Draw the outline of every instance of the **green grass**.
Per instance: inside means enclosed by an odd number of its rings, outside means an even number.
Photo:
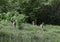
[[[40,27],[36,25],[26,24],[28,23],[22,23],[21,26],[22,29],[21,30],[18,28],[13,28],[12,24],[10,24],[6,25],[5,23],[5,25],[1,24],[0,25],[0,42],[60,42],[60,26],[52,25],[44,25],[44,31],[41,31]],[[3,39],[2,40],[2,38],[3,38]]]

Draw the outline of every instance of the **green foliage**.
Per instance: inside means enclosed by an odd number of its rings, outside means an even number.
[[[12,15],[9,11],[5,16],[7,20],[10,20],[12,16]]]
[[[26,16],[22,14],[17,14],[19,15],[15,15],[11,18],[14,20],[16,20],[18,26],[19,25],[22,23],[27,22],[25,21],[27,17]]]
[[[37,24],[41,24],[39,23],[42,22],[42,21],[46,23],[53,24],[60,24],[59,22],[60,20],[60,16],[59,18],[60,14],[59,16],[60,11],[59,13],[60,9],[60,0],[0,0],[0,11],[1,15],[3,13],[7,14],[11,14],[12,16],[12,13],[16,14],[14,13],[15,11],[19,14],[23,14],[28,16],[31,17],[27,19],[31,19],[27,21],[31,21],[35,19],[37,20]],[[8,17],[9,17],[9,19],[12,17],[7,16],[6,19]],[[6,18],[4,16],[2,15],[1,18],[3,16],[3,18]],[[55,23],[56,20],[57,23]],[[11,13],[9,13],[9,12],[10,12]],[[0,18],[0,20],[1,20],[1,19]]]

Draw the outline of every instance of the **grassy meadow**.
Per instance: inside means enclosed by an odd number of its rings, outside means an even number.
[[[6,22],[2,23],[0,21],[0,42],[60,42],[60,26],[54,25],[44,25],[44,29],[43,27],[44,31],[41,30],[39,26],[26,23],[22,23],[20,28],[16,28],[18,27],[17,25],[15,29],[10,22]],[[23,29],[20,29],[21,28]]]

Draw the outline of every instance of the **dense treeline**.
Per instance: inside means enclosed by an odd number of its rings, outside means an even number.
[[[32,21],[35,21],[36,22],[36,24],[40,24],[42,22],[46,23],[46,24],[57,24],[60,25],[59,21],[60,22],[60,0],[0,0],[0,22],[1,20],[11,20],[14,17],[14,19],[16,19],[18,21],[21,15],[21,18],[22,18],[21,14],[24,15],[23,17],[24,17],[24,18],[22,19],[22,21],[25,21],[29,23],[31,23]],[[18,17],[17,19],[16,17]],[[26,18],[25,17],[26,17]],[[24,19],[25,18],[25,19]],[[26,20],[25,20],[26,19]],[[36,21],[35,20],[36,20]]]

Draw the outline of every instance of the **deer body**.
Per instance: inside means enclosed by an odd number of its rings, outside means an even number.
[[[10,21],[12,22],[13,27],[16,27],[16,21],[14,20]]]
[[[41,24],[40,25],[40,29],[43,30],[44,23],[43,23]]]
[[[16,27],[16,23],[17,22],[13,21],[13,27]]]
[[[32,21],[32,24],[35,25],[35,23],[36,22]]]

